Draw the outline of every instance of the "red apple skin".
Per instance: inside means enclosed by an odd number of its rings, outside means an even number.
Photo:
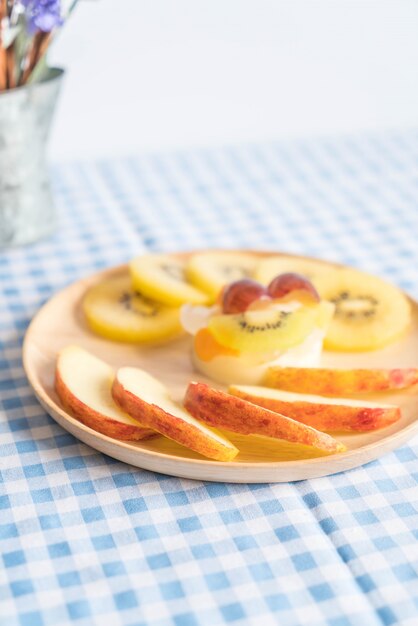
[[[242,399],[212,388],[203,383],[190,383],[185,395],[184,406],[194,417],[214,427],[222,428],[245,435],[253,434],[282,439],[291,442],[310,446],[327,453],[336,453],[345,451],[345,446],[328,435],[290,418],[261,407]]]
[[[229,390],[231,394],[270,410],[280,413],[321,431],[334,432],[367,432],[383,428],[392,424],[400,419],[401,413],[399,407],[384,408],[356,407],[341,405],[318,404],[304,401],[296,402],[291,402],[249,394],[231,385]]]
[[[136,426],[122,423],[110,418],[104,416],[82,402],[71,392],[62,379],[60,373],[57,368],[55,378],[55,389],[63,405],[82,423],[96,431],[113,438],[124,441],[137,441],[151,438],[159,435],[154,431],[140,425]]]
[[[196,427],[175,416],[168,413],[156,405],[145,402],[138,396],[126,390],[116,376],[112,389],[112,395],[116,403],[133,418],[171,439],[204,456],[220,461],[230,461],[237,455],[238,451],[234,446],[228,447],[207,437]]]
[[[268,371],[263,384],[275,388],[302,393],[311,393],[317,395],[343,396],[349,394],[397,390],[413,386],[418,383],[418,368],[378,369],[336,369],[314,368],[280,367],[272,367]]]

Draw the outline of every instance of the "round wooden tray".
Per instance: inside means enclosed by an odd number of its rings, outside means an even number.
[[[80,345],[116,367],[126,365],[144,368],[167,385],[175,399],[181,401],[189,380],[210,381],[193,370],[190,358],[190,337],[185,337],[157,347],[147,347],[112,342],[93,335],[86,326],[80,310],[80,301],[86,289],[106,277],[126,271],[125,265],[100,272],[77,282],[62,290],[43,306],[32,321],[26,334],[23,350],[23,362],[28,379],[37,397],[44,408],[61,426],[83,442],[108,455],[137,467],[176,476],[202,480],[247,483],[295,481],[328,475],[359,466],[373,460],[399,446],[418,432],[418,397],[410,390],[395,394],[380,394],[381,401],[399,404],[402,408],[402,419],[392,426],[373,433],[349,435],[338,437],[349,449],[344,453],[332,456],[295,458],[294,447],[290,444],[260,437],[226,434],[241,451],[235,460],[229,463],[208,460],[176,443],[162,437],[143,442],[122,442],[99,433],[84,425],[64,410],[54,389],[54,368],[59,350],[70,344]],[[413,320],[407,335],[397,342],[382,350],[363,353],[323,353],[323,366],[348,367],[389,367],[416,366],[418,359],[418,304],[412,300]],[[260,256],[277,253],[255,252]]]

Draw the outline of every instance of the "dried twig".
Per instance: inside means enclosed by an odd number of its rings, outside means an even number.
[[[2,46],[0,41],[0,91],[6,90],[7,86],[7,67],[6,52]]]
[[[7,0],[1,0],[0,5],[0,91],[7,89],[7,64],[6,51],[3,47],[2,42],[2,24],[3,18],[7,17]]]
[[[52,38],[52,33],[46,33],[41,31],[36,33],[33,39],[32,44],[27,55],[25,65],[19,84],[25,84],[36,66],[45,53]]]
[[[7,84],[9,89],[16,88],[16,78],[15,73],[16,69],[15,64],[15,60],[14,45],[10,45],[6,50]]]

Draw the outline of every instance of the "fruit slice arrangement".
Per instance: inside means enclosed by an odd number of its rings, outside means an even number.
[[[265,284],[273,280],[276,275],[282,272],[289,274],[296,272],[311,282],[322,299],[332,302],[335,306],[335,313],[327,333],[324,346],[329,350],[352,351],[366,351],[381,348],[395,340],[405,331],[410,322],[410,306],[407,299],[400,290],[385,281],[357,270],[333,266],[320,261],[279,256],[273,256],[260,261],[254,274],[256,279]]]
[[[256,261],[255,255],[239,253],[231,251],[226,253],[218,252],[192,255],[188,260],[182,260],[179,256],[152,254],[140,256],[132,260],[127,271],[112,276],[88,289],[83,299],[82,307],[87,323],[92,331],[111,340],[139,343],[156,343],[168,340],[181,334],[182,330],[179,320],[181,306],[186,303],[205,304],[213,301],[230,276],[243,276],[254,269]]]
[[[143,370],[136,368],[125,367],[118,370],[112,389],[113,398],[119,406],[134,418],[163,435],[207,457],[221,461],[231,461],[238,453],[237,448],[218,432],[209,429],[171,399],[163,384]]]
[[[122,368],[115,372],[108,364],[77,346],[70,346],[63,349],[58,357],[56,368],[55,385],[57,393],[63,405],[78,419],[91,428],[114,439],[136,441],[163,434],[203,455],[217,460],[228,461],[233,459],[239,451],[226,438],[198,422],[181,407],[172,401],[164,385],[144,371],[134,368]]]
[[[228,391],[232,394],[263,407],[286,415],[322,431],[333,432],[363,432],[372,431],[389,426],[401,418],[401,412],[399,407],[382,402],[378,403],[346,396],[402,390],[409,388],[413,391],[418,391],[418,368],[376,369],[339,369],[280,367],[270,367],[264,380],[265,387],[259,386],[231,385]]]
[[[246,400],[212,388],[202,383],[191,383],[186,392],[184,403],[187,410],[198,419],[213,427],[224,428],[230,431],[248,435],[253,434],[284,440],[294,443],[311,446],[324,453],[335,453],[345,451],[345,446],[328,435],[303,424],[277,412],[258,406]]]
[[[101,336],[118,341],[149,343],[171,340],[182,332],[190,307],[197,316],[193,323],[195,365],[209,377],[230,384],[228,393],[201,383],[189,383],[182,407],[173,401],[162,383],[143,370],[127,367],[114,371],[110,366],[78,347],[67,347],[58,356],[56,372],[56,389],[63,405],[87,426],[116,439],[137,441],[162,435],[208,458],[220,461],[232,461],[239,451],[219,429],[246,435],[257,435],[308,446],[318,454],[335,454],[346,448],[327,432],[367,432],[390,426],[402,416],[397,406],[349,397],[366,392],[395,391],[415,386],[418,391],[418,368],[337,370],[315,367],[304,359],[309,351],[318,360],[324,335],[326,348],[347,351],[375,350],[397,339],[408,327],[411,315],[409,301],[399,290],[383,281],[358,271],[319,262],[276,256],[264,258],[248,253],[212,251],[187,256],[150,254],[135,258],[126,270],[119,271],[87,290],[81,303],[89,328]],[[227,378],[239,368],[260,377],[257,382]],[[214,357],[222,357],[223,376],[217,376],[213,367]]]
[[[59,354],[56,367],[55,385],[57,393],[63,405],[67,408],[84,424],[97,431],[117,439],[135,441],[155,436],[155,432],[133,419],[116,405],[112,398],[111,391],[115,373],[109,365],[78,346],[68,346]]]
[[[303,374],[299,378],[300,383],[297,393],[259,386],[231,385],[227,393],[202,383],[190,382],[184,397],[184,408],[173,401],[164,385],[145,371],[137,368],[123,367],[115,372],[110,366],[79,347],[69,346],[59,354],[56,369],[56,389],[61,402],[84,424],[104,434],[117,439],[138,441],[160,434],[209,458],[220,461],[232,461],[239,451],[219,429],[246,435],[255,435],[282,440],[311,448],[319,454],[333,454],[345,451],[345,446],[327,433],[332,432],[368,432],[389,426],[401,418],[400,408],[391,404],[304,394],[309,384],[303,386]],[[362,370],[362,375],[370,380],[366,390],[398,389],[418,382],[418,370],[404,370]],[[349,381],[348,370],[316,370],[317,382],[326,371],[327,386],[318,389],[330,389],[331,372],[335,373],[333,389],[341,389],[342,380]],[[353,372],[352,381],[360,380],[359,370]],[[359,386],[354,383],[343,390],[359,390]]]
[[[404,332],[410,321],[410,306],[406,297],[395,287],[379,279],[359,271],[336,267],[324,262],[277,256],[262,258],[250,253],[213,251],[193,254],[184,259],[179,256],[152,254],[139,256],[131,261],[128,272],[104,281],[88,290],[83,301],[83,308],[87,322],[93,331],[110,339],[134,342],[159,342],[168,340],[180,334],[179,308],[186,303],[197,305],[212,304],[217,298],[222,307],[222,314],[230,316],[215,321],[210,331],[217,342],[232,349],[248,349],[254,351],[259,339],[260,351],[267,343],[287,337],[287,345],[299,343],[301,336],[312,322],[313,314],[284,316],[277,313],[257,313],[261,309],[267,309],[267,300],[299,301],[303,307],[316,304],[322,299],[334,304],[335,312],[325,339],[325,347],[334,350],[351,351],[374,350],[392,342]]]
[[[330,436],[291,418],[224,392],[219,391],[201,383],[190,383],[184,398],[184,408],[173,401],[164,385],[145,371],[137,368],[123,367],[114,372],[110,366],[79,347],[71,346],[66,348],[59,354],[56,369],[56,389],[61,402],[84,424],[112,438],[135,441],[160,434],[209,458],[220,461],[232,461],[239,451],[224,435],[214,429],[220,428],[246,435],[257,434],[309,447],[319,454],[331,454],[345,451],[345,446]]]

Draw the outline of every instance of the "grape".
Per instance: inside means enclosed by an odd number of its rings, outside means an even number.
[[[279,299],[295,292],[302,295],[306,295],[315,301],[320,301],[319,295],[313,284],[308,279],[301,275],[296,273],[285,273],[277,276],[271,281],[267,288],[268,295],[272,298]]]
[[[268,297],[267,290],[265,287],[253,280],[249,279],[243,279],[234,282],[224,288],[222,295],[222,305],[223,313],[228,314],[234,314],[246,311],[251,304],[263,297]]]

